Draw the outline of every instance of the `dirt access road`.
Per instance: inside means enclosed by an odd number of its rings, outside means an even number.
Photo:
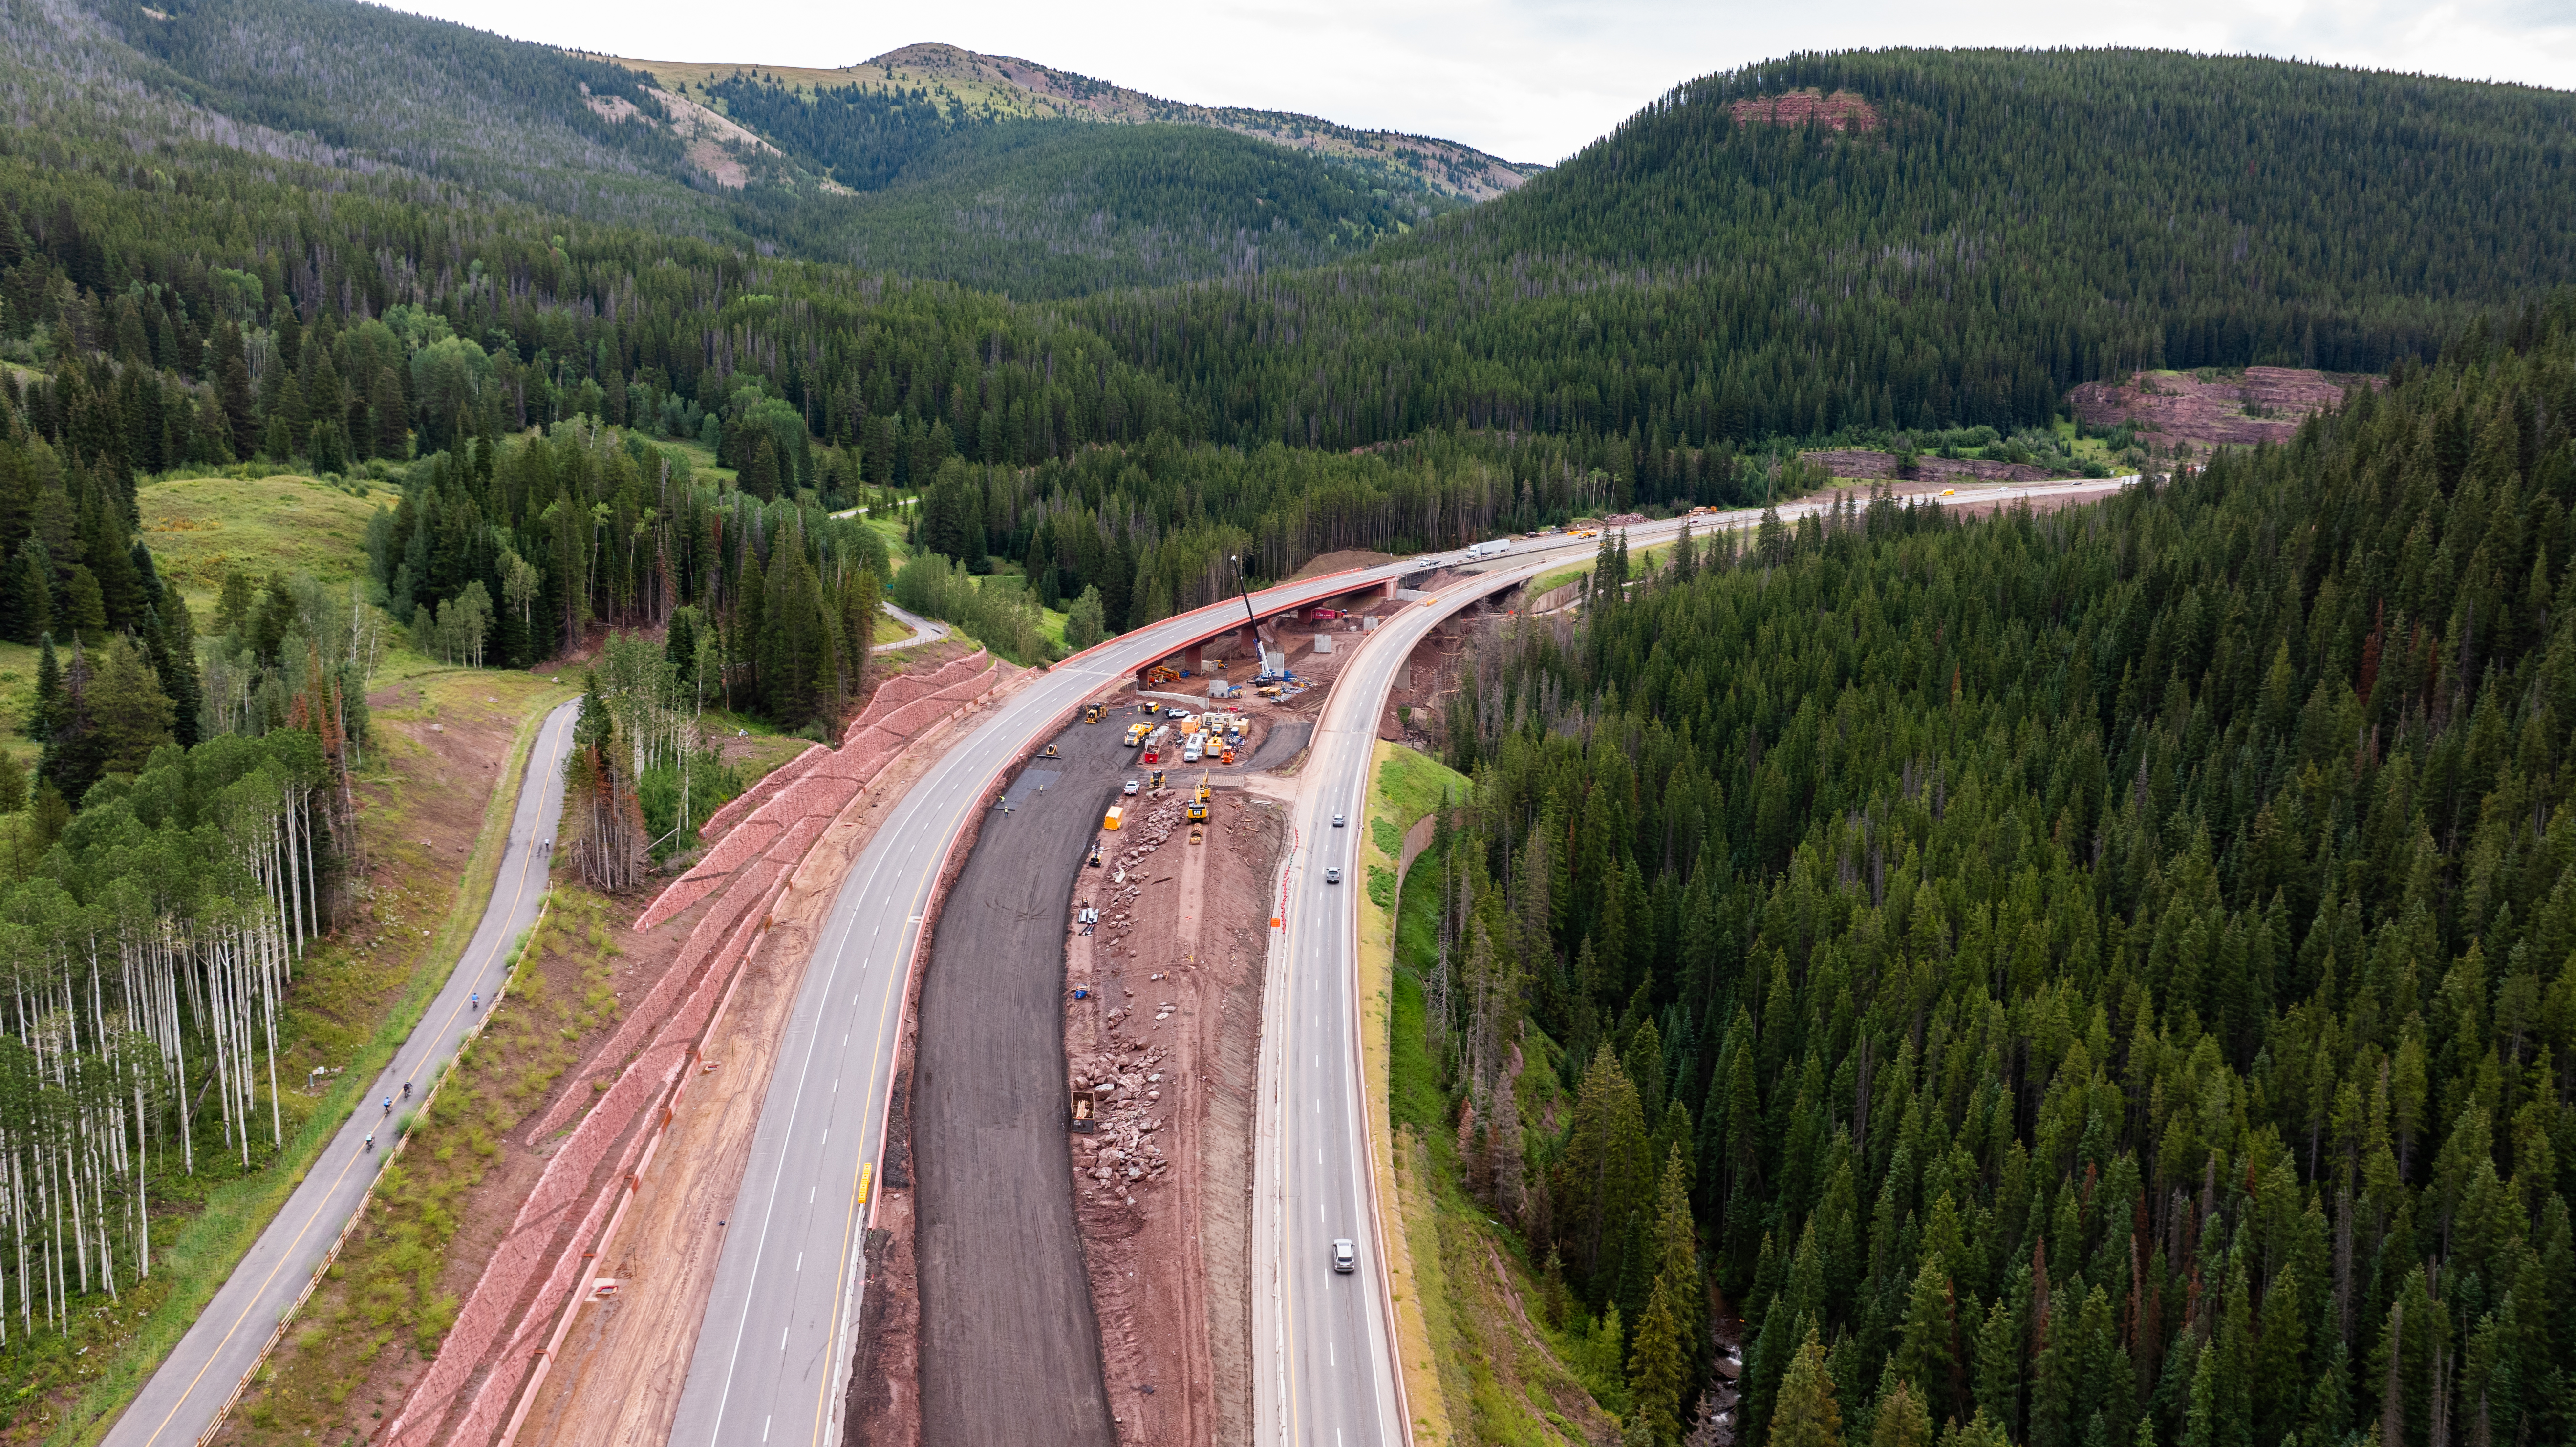
[[[923,986],[911,1111],[921,1325],[921,1440],[925,1447],[996,1447],[1115,1443],[1100,1348],[1074,1215],[1074,1187],[1066,1148],[1068,1097],[1062,1030],[1062,944],[1080,859],[1132,763],[1115,726],[1076,724],[1056,737],[1061,759],[1033,758],[1009,785],[1010,814],[986,820],[978,843],[942,908]]]

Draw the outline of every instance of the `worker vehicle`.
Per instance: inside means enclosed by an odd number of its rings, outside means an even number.
[[[1058,747],[1055,743],[1048,743],[1043,750],[1043,757],[1050,758],[1057,758],[1061,757]]]
[[[1212,792],[1202,780],[1202,784],[1195,792],[1186,809],[1186,819],[1193,824],[1203,823],[1209,818],[1209,800]]]
[[[1166,727],[1159,727],[1147,736],[1144,744],[1143,761],[1150,764],[1157,762],[1170,736],[1170,730]]]
[[[1182,762],[1187,763],[1200,763],[1204,756],[1203,748],[1197,737],[1193,736],[1187,742],[1182,753]]]
[[[1156,790],[1163,789],[1165,782],[1165,771],[1157,769],[1151,772],[1148,788]]]
[[[1134,797],[1140,791],[1140,782],[1134,778],[1129,778],[1124,782],[1123,795]]]
[[[1348,1275],[1356,1270],[1355,1244],[1350,1239],[1336,1239],[1332,1244],[1331,1262],[1333,1271]]]
[[[1102,706],[1095,702],[1086,706],[1084,713],[1084,723],[1089,724],[1096,724],[1100,722],[1102,711]]]
[[[1236,748],[1230,743],[1221,750],[1220,756],[1220,762],[1226,765],[1233,765],[1236,761]]]
[[[1133,748],[1141,745],[1151,730],[1147,724],[1135,723],[1129,726],[1124,740],[1125,746]]]

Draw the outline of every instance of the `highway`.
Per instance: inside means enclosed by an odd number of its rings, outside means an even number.
[[[550,855],[538,843],[553,840],[563,805],[563,763],[579,707],[576,699],[554,708],[541,725],[517,799],[492,897],[459,962],[395,1057],[210,1303],[105,1437],[108,1447],[171,1447],[195,1443],[216,1420],[360,1202],[391,1147],[391,1131],[378,1102],[389,1096],[400,1102],[404,1081],[426,1088],[480,1018],[470,994],[490,1000],[503,981],[508,948],[534,922],[547,890]],[[372,1152],[363,1143],[371,1131],[382,1135]]]
[[[781,1042],[673,1427],[678,1447],[763,1442],[818,1447],[838,1441],[861,1280],[862,1184],[881,1157],[902,1006],[924,915],[949,848],[974,811],[991,807],[1010,766],[1091,696],[1243,615],[1236,600],[1139,628],[1055,666],[997,705],[896,803],[836,894]],[[1472,597],[1593,554],[1598,539],[1519,541],[1487,574],[1352,640],[1365,644],[1338,681],[1303,779],[1287,929],[1275,937],[1265,1006],[1262,1119],[1256,1145],[1254,1353],[1261,1439],[1338,1446],[1400,1442],[1359,1083],[1355,1005],[1355,906],[1306,864],[1347,839],[1320,842],[1313,826],[1362,790],[1378,707],[1413,638]],[[1276,587],[1257,596],[1263,611],[1332,597],[1463,558],[1453,551]],[[1334,1277],[1323,1251],[1341,1235],[1360,1242],[1360,1271]],[[1628,527],[1632,544],[1663,540],[1679,530],[1680,520]],[[1702,531],[1747,525],[1759,515],[1741,512],[1693,520]],[[1824,504],[1782,506],[1790,520]]]

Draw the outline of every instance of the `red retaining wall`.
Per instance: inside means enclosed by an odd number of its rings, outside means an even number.
[[[581,1089],[566,1090],[530,1137],[542,1141],[579,1113],[580,1125],[552,1158],[387,1435],[388,1447],[427,1447],[441,1438],[468,1447],[490,1442],[503,1428],[541,1339],[582,1283],[583,1256],[610,1217],[650,1133],[630,1129],[641,1112],[658,1105],[695,1060],[695,1041],[766,921],[767,902],[839,814],[911,738],[993,687],[999,669],[980,651],[921,679],[890,679],[848,731],[840,751],[812,748],[762,782],[759,800],[735,818],[717,848],[649,907],[636,927],[650,928],[713,894],[719,896],[654,989],[636,1005],[595,1061],[608,1067],[631,1058],[603,1099]],[[624,1142],[609,1189],[594,1190],[601,1165]],[[464,1417],[451,1434],[439,1431],[471,1386]],[[564,1227],[586,1192],[593,1200],[567,1238]]]

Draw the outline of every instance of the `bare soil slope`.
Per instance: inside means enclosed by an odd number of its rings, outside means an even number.
[[[2339,403],[2352,385],[2375,385],[2377,379],[2303,369],[2249,366],[2242,373],[2140,372],[2122,383],[2092,382],[2076,387],[2069,397],[2079,419],[2097,427],[2132,421],[2143,438],[2176,449],[2286,441],[2306,418]]]

